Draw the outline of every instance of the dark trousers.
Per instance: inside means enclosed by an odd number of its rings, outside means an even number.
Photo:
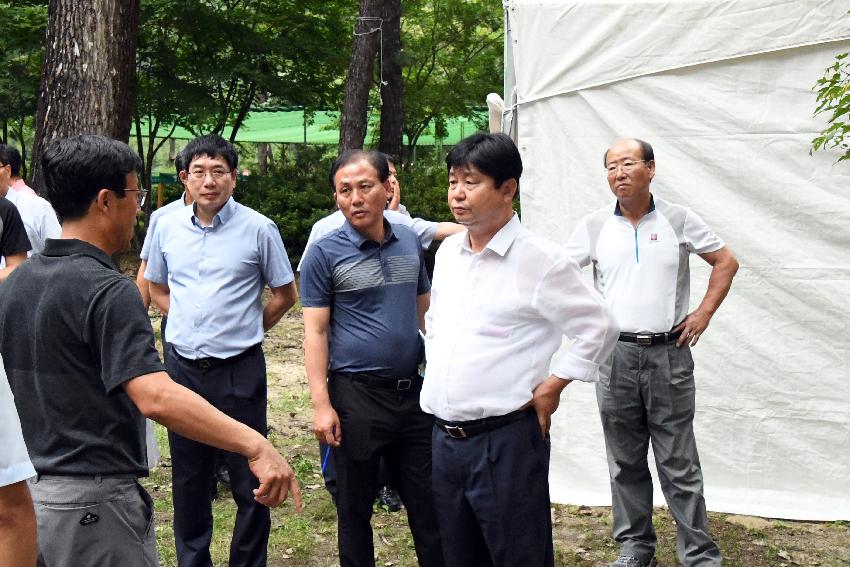
[[[319,443],[321,469],[326,490],[330,493],[334,504],[336,504],[337,490],[337,480],[336,467],[332,448],[324,443]],[[379,464],[379,468],[377,488],[379,489],[385,486],[391,486],[389,470],[383,457]]]
[[[465,439],[453,439],[440,427],[433,427],[433,493],[437,505],[439,526],[447,567],[541,567],[554,565],[548,478],[550,446],[548,437],[543,439],[538,421],[532,410],[523,419]]]
[[[207,567],[212,565],[209,550],[213,524],[210,487],[214,474],[215,456],[217,449],[185,438],[169,431],[171,453],[174,514],[174,529],[178,562],[181,567]],[[203,370],[183,359],[172,349],[166,360],[167,371],[175,381],[196,392],[227,415],[265,435],[267,431],[267,401],[265,360],[261,347],[252,347],[255,351],[239,360]],[[252,490],[259,486],[244,456],[224,451],[226,465],[230,475],[232,495],[237,506],[237,511],[230,551],[229,566],[265,566],[267,561],[267,545],[270,526],[270,509],[254,501]]]
[[[337,476],[338,540],[341,567],[375,566],[371,524],[372,506],[378,488],[378,469],[381,456],[386,460],[392,483],[397,490],[407,511],[419,565],[425,567],[442,567],[444,563],[431,490],[431,432],[433,417],[423,412],[419,405],[420,380],[415,380],[413,389],[400,392],[360,383],[344,377],[332,375],[329,384],[330,400],[340,419],[342,438],[341,446],[333,451]]]

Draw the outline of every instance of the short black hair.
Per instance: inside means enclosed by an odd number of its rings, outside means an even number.
[[[389,177],[389,168],[386,154],[373,150],[353,149],[355,150],[347,150],[338,156],[331,166],[329,177],[329,181],[333,191],[336,192],[335,181],[335,175],[339,169],[353,163],[363,160],[367,161],[376,171],[380,182],[385,183]]]
[[[631,140],[639,144],[641,148],[642,158],[646,162],[654,161],[654,151],[652,147],[649,143],[642,140],[641,139],[631,138]],[[607,157],[610,147],[605,150],[603,157],[603,165],[607,168]]]
[[[212,158],[221,158],[226,161],[231,171],[236,170],[238,165],[238,155],[233,144],[216,134],[211,134],[198,137],[189,142],[181,152],[183,156],[185,168],[187,171],[194,159],[205,156]]]
[[[179,179],[179,174],[187,169],[187,165],[185,162],[185,157],[182,151],[176,154],[174,158],[174,162],[175,170]]]
[[[46,189],[46,197],[53,207],[61,221],[85,217],[91,204],[101,189],[113,190],[121,199],[125,196],[126,176],[131,173],[141,171],[142,163],[138,155],[125,143],[99,135],[86,134],[52,140],[41,157],[41,161]]]
[[[493,178],[497,187],[509,179],[515,179],[518,184],[523,169],[522,160],[518,150],[512,139],[507,135],[503,133],[492,134],[476,133],[462,140],[452,148],[446,157],[447,169],[449,173],[454,168],[471,165],[486,175]]]
[[[397,161],[392,155],[382,152],[381,153],[381,154],[385,159],[388,163],[392,163],[396,167],[398,163]]]
[[[10,165],[11,173],[12,177],[20,177],[21,156],[18,150],[13,146],[4,144],[0,144],[0,164],[5,165]]]

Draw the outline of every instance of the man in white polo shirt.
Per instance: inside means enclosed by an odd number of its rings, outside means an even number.
[[[593,263],[595,284],[612,309],[622,331],[613,356],[610,376],[597,383],[597,397],[605,436],[612,492],[614,537],[621,546],[620,556],[611,567],[654,567],[656,538],[652,522],[653,486],[647,462],[648,446],[652,443],[661,486],[677,527],[677,555],[685,567],[722,566],[721,554],[707,531],[707,517],[703,494],[703,481],[692,425],[695,408],[695,389],[690,346],[695,346],[730,289],[738,264],[733,254],[692,210],[654,198],[649,189],[656,170],[652,146],[640,140],[618,140],[603,156],[609,184],[617,200],[584,218],[572,235],[566,249],[582,267]],[[712,266],[708,288],[699,306],[689,314],[689,255],[695,253]]]

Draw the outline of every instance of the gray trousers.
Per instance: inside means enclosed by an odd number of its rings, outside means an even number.
[[[703,493],[703,481],[693,429],[695,406],[695,389],[692,357],[688,346],[677,348],[675,344],[648,346],[618,342],[613,355],[608,379],[603,377],[597,385],[597,397],[605,438],[612,494],[613,534],[624,555],[633,555],[645,560],[655,554],[656,536],[652,523],[653,487],[647,460],[651,440],[662,490],[677,527],[677,556],[685,567],[722,566],[721,553],[707,531],[707,517]]]
[[[87,566],[110,567],[159,567],[153,521],[153,504],[150,497],[134,478],[99,477],[91,478],[42,476],[29,480],[29,485],[36,511],[38,543],[38,567],[72,567]]]

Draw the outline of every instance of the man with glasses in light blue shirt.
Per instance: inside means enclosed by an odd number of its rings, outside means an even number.
[[[150,283],[151,298],[170,319],[165,336],[171,348],[165,364],[175,380],[197,392],[228,415],[266,435],[266,365],[261,345],[264,331],[270,330],[297,300],[293,274],[277,227],[271,220],[233,200],[238,160],[234,146],[215,134],[193,139],[182,152],[187,166],[187,189],[195,199],[194,205],[161,218],[153,239],[145,277]],[[209,486],[214,472],[214,450],[169,432],[172,461],[174,527],[179,566],[206,566],[210,564],[209,544],[213,532]],[[231,566],[266,566],[270,519],[268,509],[255,501],[257,484],[250,474],[245,458],[228,452],[226,461],[237,511],[229,562]],[[262,291],[268,285],[272,298],[263,306]]]

